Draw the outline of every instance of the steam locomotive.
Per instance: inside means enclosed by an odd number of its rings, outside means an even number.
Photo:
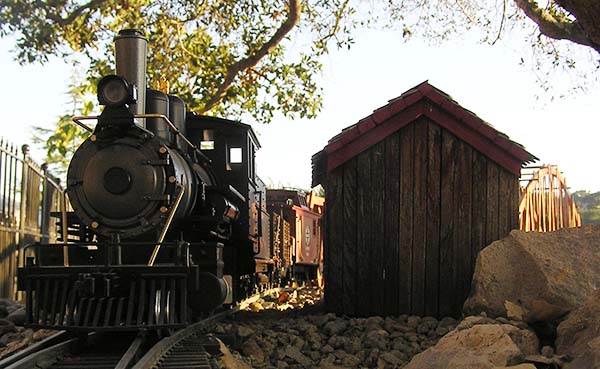
[[[139,30],[122,30],[115,39],[116,74],[103,77],[98,84],[98,101],[104,107],[91,134],[75,152],[67,173],[67,193],[74,211],[57,215],[61,242],[54,244],[32,244],[25,251],[25,265],[18,270],[18,288],[26,294],[26,321],[29,326],[75,330],[140,330],[176,329],[188,324],[194,319],[235,303],[247,295],[289,273],[291,252],[284,253],[284,242],[271,242],[282,239],[280,233],[272,234],[284,222],[281,217],[272,218],[267,207],[267,189],[256,173],[255,154],[260,145],[251,127],[239,122],[187,113],[184,102],[176,96],[146,88],[146,40]],[[84,128],[84,116],[75,121]],[[303,211],[320,215],[298,204]]]

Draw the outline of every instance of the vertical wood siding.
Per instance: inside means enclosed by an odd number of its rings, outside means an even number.
[[[505,170],[441,127],[426,119],[422,118],[398,131],[328,174],[327,189],[326,286],[325,297],[328,310],[353,316],[410,314],[439,316],[459,316],[464,302],[469,292],[474,265],[478,252],[493,241],[506,236],[510,230],[518,227],[518,178]]]

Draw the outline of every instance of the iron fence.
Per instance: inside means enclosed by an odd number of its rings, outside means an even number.
[[[5,141],[0,138],[0,297],[18,299],[16,287],[16,274],[17,266],[22,264],[24,246],[35,241],[48,242],[55,242],[57,237],[56,227],[50,217],[51,212],[64,212],[67,205],[65,194],[57,179],[48,173],[47,166],[37,164],[29,157],[29,145],[23,145],[20,150],[15,146]]]

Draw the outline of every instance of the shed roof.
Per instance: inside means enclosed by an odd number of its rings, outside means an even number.
[[[313,162],[327,158],[327,173],[331,171],[405,126],[424,116],[440,126],[446,129],[513,174],[519,175],[522,164],[538,160],[535,156],[525,150],[521,144],[515,142],[470,111],[462,107],[446,93],[425,81],[403,93],[398,97],[390,100],[388,104],[375,110],[371,115],[346,128],[339,134],[330,139],[325,149],[313,156]]]

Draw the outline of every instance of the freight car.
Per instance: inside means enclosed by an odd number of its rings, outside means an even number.
[[[272,224],[273,254],[279,262],[280,275],[284,275],[302,282],[320,281],[322,274],[322,261],[323,235],[321,218],[323,211],[324,199],[312,192],[308,194],[300,190],[292,189],[268,189],[267,193],[268,211],[272,216]]]
[[[276,263],[292,263],[273,255],[273,244],[270,238],[272,224],[267,205],[265,184],[256,175],[255,152],[261,147],[250,125],[225,119],[187,114],[184,102],[176,96],[146,88],[146,40],[138,30],[123,30],[115,39],[116,74],[103,77],[97,87],[98,101],[104,107],[93,130],[85,124],[90,117],[75,117],[75,122],[92,133],[74,153],[67,175],[67,193],[74,211],[59,215],[58,227],[61,235],[58,244],[33,244],[25,249],[25,264],[18,270],[18,288],[26,294],[26,322],[29,326],[75,330],[159,330],[180,328],[190,323],[194,318],[234,304],[266,284],[275,283]]]

